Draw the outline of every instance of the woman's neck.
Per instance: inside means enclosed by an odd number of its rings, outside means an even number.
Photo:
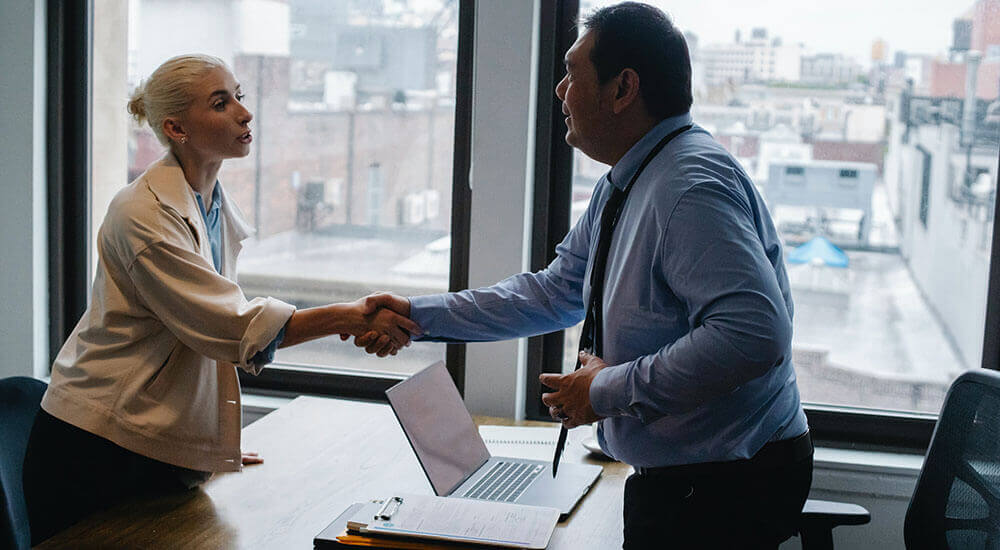
[[[187,182],[195,192],[200,194],[206,210],[209,208],[218,173],[221,167],[222,159],[210,160],[201,158],[189,151],[174,150],[173,152],[181,167]]]

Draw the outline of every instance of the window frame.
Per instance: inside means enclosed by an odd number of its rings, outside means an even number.
[[[47,194],[49,325],[49,365],[53,361],[87,306],[89,283],[91,140],[93,1],[67,2],[48,0],[46,6],[46,87],[46,150]]]
[[[90,239],[91,107],[93,96],[93,0],[66,3],[58,0],[47,0],[47,103],[47,110],[48,228],[50,348],[49,365],[87,307],[90,277],[89,258]],[[460,290],[468,287],[469,243],[471,190],[470,186],[473,62],[475,0],[459,0],[453,164],[453,181],[449,291]],[[266,392],[304,393],[384,401],[386,389],[408,376],[404,374],[352,371],[334,366],[327,369],[294,364],[274,363],[255,376],[239,370],[239,379],[243,387]],[[465,344],[448,343],[445,352],[446,365],[460,392],[464,392]]]
[[[821,445],[833,447],[923,454],[927,449],[937,421],[937,414],[871,410],[867,409],[804,403],[803,405],[814,441]],[[1000,260],[1000,200],[995,200],[993,238],[990,260],[982,368],[1000,370]],[[563,341],[562,331],[531,339],[543,342],[536,345],[536,354],[544,357],[544,367],[535,366],[529,359],[526,386],[526,418],[550,421],[546,407],[537,407],[541,397],[536,373],[558,371],[561,367],[561,344],[558,359],[546,346],[550,342]],[[554,257],[554,248],[565,234],[536,222],[540,219],[567,219],[571,206],[568,200],[553,200],[554,194],[550,194],[544,201],[535,202],[533,248],[535,242],[545,242],[547,257]],[[576,36],[575,26],[579,16],[579,1],[566,2],[550,36],[562,36],[571,31]],[[536,172],[536,187],[546,187],[538,182],[545,182],[552,189],[571,186],[572,170],[567,174],[551,174],[547,179],[539,178],[540,172]],[[556,150],[560,143],[565,144],[561,133],[549,127],[543,135],[540,124],[539,142],[547,135],[549,150]],[[538,86],[540,99],[547,84],[552,91],[554,84],[546,80],[549,76],[540,70]],[[549,51],[559,67],[568,44],[562,50]],[[545,104],[540,100],[538,121],[546,121]],[[544,268],[544,264],[537,264],[533,253],[532,269]],[[545,19],[547,2],[543,0],[541,19]],[[539,59],[539,66],[543,67],[552,61]],[[998,151],[998,167],[1000,167],[1000,151]]]
[[[539,29],[536,115],[534,187],[532,201],[532,228],[530,250],[530,270],[534,272],[544,268],[555,259],[555,247],[570,229],[570,203],[572,194],[573,150],[565,141],[561,101],[555,96],[554,89],[566,74],[563,55],[575,41],[578,34],[575,21],[579,8],[579,0],[540,0],[537,23]],[[525,416],[530,419],[542,420],[549,419],[548,407],[541,402],[542,387],[538,376],[543,373],[561,373],[565,341],[564,330],[528,338],[526,351],[525,402]]]

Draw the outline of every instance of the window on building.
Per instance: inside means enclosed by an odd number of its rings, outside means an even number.
[[[927,4],[917,15],[906,0],[892,0],[861,18],[847,10],[833,10],[819,23],[804,3],[749,1],[736,10],[726,0],[710,0],[689,4],[651,0],[669,14],[688,40],[693,62],[694,121],[712,133],[750,174],[765,200],[784,243],[786,261],[794,250],[818,238],[826,241],[848,260],[845,268],[818,256],[801,263],[785,263],[795,304],[793,352],[803,401],[810,407],[825,406],[937,413],[950,383],[959,373],[982,365],[996,175],[976,178],[981,209],[961,205],[929,211],[929,205],[951,202],[944,170],[931,169],[968,156],[975,166],[997,166],[999,124],[986,107],[998,99],[997,62],[952,51],[952,21],[972,16],[972,50],[991,51],[1000,45],[1000,30],[989,9],[966,10],[949,3]],[[596,182],[610,168],[575,152],[571,220],[583,213]],[[766,22],[768,37],[781,38],[755,47],[776,57],[771,75],[761,75],[737,38],[757,21]],[[968,68],[976,71],[974,128],[962,129],[961,99],[967,97],[965,76]],[[573,369],[579,328],[566,332],[564,370]],[[584,15],[613,1],[583,0],[579,11]],[[973,235],[956,247],[954,234]],[[786,177],[805,183],[785,188]],[[994,6],[995,0],[977,0],[976,5]],[[970,144],[960,139],[962,135],[976,136]]]
[[[932,156],[931,152],[926,149],[922,146],[918,145],[915,149],[920,154],[919,158],[921,167],[920,174],[919,220],[925,229],[928,227],[928,214],[930,201]]]
[[[198,52],[220,57],[230,66],[245,92],[244,103],[255,117],[251,123],[254,139],[249,157],[225,161],[218,179],[257,232],[245,242],[238,266],[238,282],[249,297],[269,295],[302,307],[353,300],[382,289],[410,295],[448,290],[450,269],[450,209],[452,188],[459,2],[440,0],[414,2],[297,0],[96,0],[94,23],[94,166],[91,215],[97,228],[113,195],[165,153],[148,127],[139,127],[125,115],[127,95],[161,63],[174,55]],[[344,371],[405,375],[445,357],[445,344],[416,343],[395,358],[379,359],[333,337],[278,351],[275,364],[305,367],[313,372]]]

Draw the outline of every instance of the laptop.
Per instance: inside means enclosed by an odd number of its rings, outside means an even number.
[[[602,466],[561,462],[556,479],[551,476],[551,463],[535,460],[491,456],[477,428],[443,362],[439,361],[387,390],[388,400],[436,495],[441,496],[498,501],[557,508],[564,520],[602,473]]]

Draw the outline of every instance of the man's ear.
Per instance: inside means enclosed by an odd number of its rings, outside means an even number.
[[[634,69],[628,68],[624,68],[616,78],[616,91],[613,106],[613,112],[618,115],[635,102],[639,97],[640,82],[638,73]]]
[[[178,119],[172,117],[168,117],[163,120],[162,127],[163,133],[170,141],[182,143],[188,138],[185,130]]]

